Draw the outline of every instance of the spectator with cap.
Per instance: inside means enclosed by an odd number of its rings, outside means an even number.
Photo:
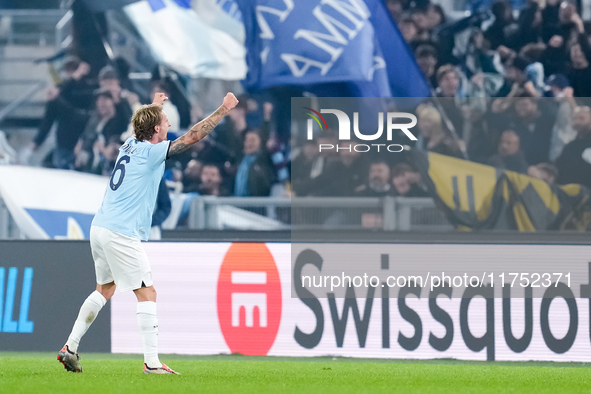
[[[559,98],[567,97],[573,95],[573,90],[570,86],[569,80],[565,75],[561,74],[553,74],[547,79],[546,84],[548,88],[550,97]],[[567,95],[567,91],[569,92]]]
[[[574,183],[591,187],[591,108],[587,106],[579,106],[574,110],[573,117],[573,128],[577,131],[577,135],[576,139],[567,144],[558,158],[555,163],[559,173],[559,184],[565,184]]]

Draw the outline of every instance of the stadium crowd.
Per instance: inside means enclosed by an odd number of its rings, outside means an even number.
[[[74,57],[69,57],[62,66],[62,82],[49,91],[44,117],[31,147],[34,152],[42,145],[55,125],[55,148],[45,160],[44,166],[105,175],[110,175],[115,164],[119,147],[132,133],[130,122],[133,111],[143,104],[149,103],[149,99],[140,97],[122,71],[111,66],[104,67],[94,77],[90,66]],[[288,172],[283,149],[279,148],[277,139],[271,129],[272,104],[265,102],[259,118],[257,103],[247,96],[240,96],[241,103],[204,143],[195,145],[192,149],[168,162],[165,177],[171,187],[183,192],[222,196],[268,196],[274,181],[288,181]],[[171,125],[169,139],[174,139],[182,133],[180,113],[171,99],[163,105]],[[170,95],[166,80],[152,80],[150,96],[157,92],[163,92]]]
[[[578,4],[571,0],[529,0],[516,12],[508,0],[496,0],[487,11],[476,12],[464,19],[448,22],[442,7],[427,0],[388,0],[387,5],[432,89],[433,96],[414,109],[418,119],[416,149],[441,153],[531,175],[552,183],[578,183],[591,187],[591,110],[585,98],[591,98],[591,23],[582,19]],[[220,196],[258,196],[281,195],[316,196],[426,196],[415,172],[402,155],[371,155],[371,160],[351,149],[327,154],[318,152],[318,143],[335,143],[335,136],[326,134],[313,141],[297,141],[291,146],[277,129],[273,103],[244,95],[239,97],[240,104],[208,138],[179,157],[168,161],[165,176],[169,186],[181,192]],[[50,91],[44,118],[31,148],[37,149],[47,137],[52,126],[56,124],[56,148],[44,164],[52,167],[107,175],[111,173],[120,145],[131,133],[129,122],[134,109],[150,100],[135,93],[123,61],[94,71],[88,64],[71,57],[62,66],[63,81]],[[186,105],[173,96],[164,109],[172,123],[170,140],[184,132]],[[151,90],[169,92],[171,87],[165,79],[155,73]],[[199,120],[199,112],[192,108],[191,124]]]
[[[442,8],[427,1],[387,0],[388,7],[432,89],[432,97],[414,109],[418,120],[418,140],[413,148],[444,154],[530,175],[552,184],[576,183],[591,187],[591,64],[591,23],[582,19],[577,3],[570,0],[529,1],[516,13],[508,0],[496,0],[486,12],[477,12],[466,18],[448,23]],[[294,158],[292,168],[293,190],[298,195],[365,196],[419,196],[425,194],[418,175],[406,161],[404,155],[370,155],[342,150],[321,155],[317,151],[318,143],[337,144],[336,137],[323,136],[320,140],[305,142],[299,157]],[[407,139],[400,144],[413,145]]]

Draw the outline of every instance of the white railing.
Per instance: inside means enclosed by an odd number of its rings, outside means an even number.
[[[254,197],[222,197],[200,196],[192,200],[188,226],[191,230],[239,230],[250,231],[299,230],[358,230],[372,231],[376,230],[389,231],[448,231],[453,229],[440,211],[436,208],[432,199],[428,198],[294,198]],[[20,239],[21,234],[2,199],[0,199],[0,239]]]
[[[332,229],[347,229],[354,230],[371,229],[387,231],[448,230],[454,229],[438,209],[431,198],[405,198],[397,197],[375,198],[285,198],[259,197],[245,198],[225,197],[219,198],[207,196],[193,198],[188,224],[191,229],[213,229],[217,230],[230,229],[272,230],[285,229],[303,230]]]

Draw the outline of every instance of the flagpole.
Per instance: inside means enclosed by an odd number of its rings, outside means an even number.
[[[459,144],[458,142],[460,139],[457,133],[453,124],[447,115],[444,109],[441,105],[437,99],[438,99],[437,95],[434,89],[430,86],[431,94],[434,100],[433,101],[437,109],[440,113],[442,117],[443,121],[450,132],[453,138],[458,145],[463,156],[464,160],[469,160],[468,154],[463,144]]]

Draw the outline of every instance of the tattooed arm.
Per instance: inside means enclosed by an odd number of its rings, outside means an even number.
[[[228,93],[225,97],[221,106],[212,114],[195,125],[186,133],[171,143],[169,152],[169,156],[181,153],[185,151],[192,145],[200,141],[208,135],[213,129],[223,118],[232,109],[239,103],[233,93]]]

